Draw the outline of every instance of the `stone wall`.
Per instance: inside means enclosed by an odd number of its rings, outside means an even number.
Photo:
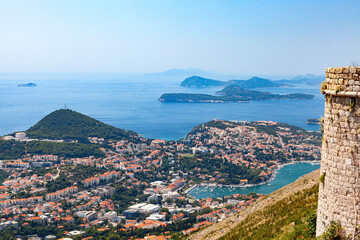
[[[320,174],[318,209],[317,216],[317,236],[321,235],[326,229],[331,221],[339,221],[343,229],[343,234],[347,236],[351,235],[360,229],[355,227],[360,225],[360,171],[359,173],[360,150],[360,67],[337,67],[326,69],[326,81],[321,85],[321,90],[325,97],[325,108],[323,122],[323,133],[322,154]]]

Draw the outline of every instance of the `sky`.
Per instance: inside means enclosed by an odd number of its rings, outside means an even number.
[[[351,65],[352,61],[360,63],[360,0],[354,0],[310,0],[189,0],[28,0],[0,0],[0,72],[12,73],[32,72],[55,73],[146,73],[159,72],[174,68],[196,68],[230,74],[323,74],[326,67]]]

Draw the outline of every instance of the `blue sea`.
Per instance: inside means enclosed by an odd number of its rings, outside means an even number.
[[[188,88],[180,87],[180,82],[185,78],[181,76],[117,75],[107,74],[0,74],[0,135],[28,129],[47,114],[64,106],[92,117],[99,120],[117,127],[135,131],[145,137],[170,140],[184,138],[189,131],[196,125],[215,119],[232,120],[269,120],[288,123],[316,132],[320,127],[314,125],[308,125],[304,122],[309,118],[318,118],[323,114],[324,104],[324,99],[319,90],[319,86],[298,85],[291,88],[261,89],[274,93],[293,93],[297,92],[315,94],[315,98],[311,100],[282,100],[258,101],[247,103],[167,103],[159,102],[158,98],[164,93],[188,92],[213,94],[222,88]],[[36,83],[37,87],[20,87],[16,85],[29,82]]]

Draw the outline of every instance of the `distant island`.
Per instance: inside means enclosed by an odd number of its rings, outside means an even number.
[[[307,119],[306,123],[308,124],[317,125],[321,124],[321,121],[318,119]]]
[[[313,99],[314,95],[298,93],[288,94],[283,95],[277,94],[273,94],[268,92],[256,91],[245,89],[235,85],[229,85],[222,90],[216,93],[220,95],[220,96],[205,94],[179,93],[166,93],[162,95],[159,99],[159,101],[166,102],[246,102],[262,100],[267,100],[290,99]]]
[[[271,88],[286,87],[290,87],[294,84],[298,84],[315,85],[320,84],[324,80],[324,76],[321,75],[319,76],[309,74],[304,76],[300,75],[295,77],[290,80],[276,80],[276,81],[268,79],[256,77],[253,77],[247,80],[233,80],[223,81],[206,78],[199,76],[195,76],[189,77],[182,81],[180,85],[183,87],[214,87],[232,85],[236,85],[242,88],[248,89],[259,88]]]
[[[27,83],[25,84],[19,84],[18,87],[35,87],[38,85],[34,83]]]
[[[184,81],[182,81],[180,85],[183,87],[215,87],[222,86],[235,85],[245,89],[260,88],[270,88],[283,87],[287,87],[291,86],[290,84],[282,83],[277,83],[274,81],[267,79],[257,77],[253,77],[247,80],[236,80],[222,81],[211,79],[205,78],[198,76],[187,77]]]
[[[280,80],[276,81],[277,83],[292,84],[299,84],[312,85],[312,86],[321,84],[325,79],[325,76],[323,75],[316,75],[309,74],[305,75],[300,75],[296,76],[289,80]]]
[[[198,76],[187,77],[184,81],[182,81],[180,85],[183,87],[211,87],[224,86],[228,83],[224,81],[222,81],[211,79],[205,78]]]

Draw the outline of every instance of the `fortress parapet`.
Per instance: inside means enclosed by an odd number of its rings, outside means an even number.
[[[322,83],[321,90],[325,97],[325,108],[323,121],[323,136],[319,191],[319,195],[317,217],[317,236],[321,235],[326,229],[332,221],[340,223],[343,228],[343,234],[352,236],[355,232],[359,231],[360,219],[360,131],[360,67],[335,67],[326,69],[326,81]]]

